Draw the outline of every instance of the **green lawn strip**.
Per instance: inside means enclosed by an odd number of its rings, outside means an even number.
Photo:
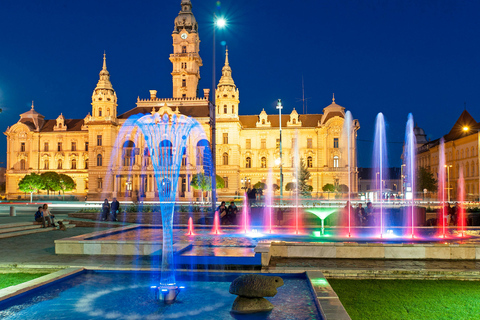
[[[329,282],[339,297],[342,303],[353,320],[372,319],[427,319],[431,320],[440,319],[480,319],[480,282],[472,281],[437,280],[350,280],[330,279]]]
[[[1,273],[0,276],[0,289],[19,284],[48,274],[50,273]]]

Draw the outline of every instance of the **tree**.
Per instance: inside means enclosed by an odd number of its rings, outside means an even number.
[[[63,196],[65,191],[70,191],[74,189],[76,185],[73,179],[69,176],[64,174],[60,174],[59,177],[59,182],[60,188],[63,192]]]
[[[322,190],[325,192],[334,192],[335,190],[335,186],[332,184],[328,183],[326,184],[322,187]]]
[[[303,158],[302,158],[300,162],[300,165],[298,171],[298,182],[297,187],[299,192],[301,196],[306,197],[311,197],[311,192],[313,191],[313,187],[307,184],[310,179],[311,175]]]
[[[192,177],[192,180],[190,184],[195,190],[201,190],[202,196],[202,203],[203,201],[203,193],[206,191],[211,191],[212,189],[211,183],[211,179],[209,176],[205,176],[204,173],[198,173]],[[217,189],[221,189],[225,187],[225,182],[223,178],[218,175],[216,175],[216,187]]]
[[[274,194],[276,194],[274,193],[280,189],[280,187],[276,184],[272,184],[272,189]]]
[[[417,172],[417,179],[416,184],[417,184],[416,188],[418,192],[423,192],[424,189],[427,189],[427,191],[432,192],[436,192],[437,190],[437,180],[435,179],[433,174],[423,167],[419,167],[419,168]]]
[[[286,191],[290,191],[290,192],[295,190],[295,184],[294,182],[290,182],[286,184],[285,189]]]
[[[340,184],[337,188],[337,191],[341,193],[345,193],[349,192],[349,188],[348,186],[344,184]]]
[[[47,190],[48,192],[53,191],[55,192],[61,190],[60,178],[58,174],[55,172],[46,172],[41,174],[41,177],[43,181],[44,185],[42,189],[43,190]]]
[[[37,192],[42,189],[44,188],[44,184],[43,180],[41,176],[35,173],[30,173],[32,174],[25,175],[20,181],[18,186],[21,191],[26,193],[30,193],[30,202],[34,201],[33,200],[33,193]]]
[[[257,181],[257,183],[253,185],[253,188],[261,190],[265,190],[266,188],[266,184],[264,183],[259,181],[258,183]]]

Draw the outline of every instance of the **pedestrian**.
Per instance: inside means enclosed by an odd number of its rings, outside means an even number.
[[[365,211],[366,213],[366,225],[369,226],[374,226],[375,224],[375,220],[373,204],[371,202],[367,202],[367,207]]]
[[[231,201],[230,205],[228,208],[228,210],[227,215],[229,224],[234,225],[236,224],[237,218],[238,209],[235,204],[234,201]]]
[[[363,226],[366,220],[366,215],[365,210],[362,206],[362,203],[358,203],[357,207],[355,210],[356,225],[359,226]]]
[[[115,197],[114,197],[110,206],[111,212],[112,221],[117,221],[117,215],[119,212],[119,203]]]
[[[227,210],[225,201],[222,201],[219,207],[218,207],[216,211],[217,211],[220,219],[221,224],[225,224],[227,220]]]
[[[49,222],[49,227],[51,226],[56,227],[54,220],[55,216],[52,214],[48,208],[48,204],[44,204],[43,207],[43,216],[47,222],[48,219],[51,223],[51,225]]]
[[[102,221],[106,221],[108,218],[108,217],[110,210],[110,205],[108,201],[108,199],[105,199],[103,204],[102,205],[102,214],[101,219]]]

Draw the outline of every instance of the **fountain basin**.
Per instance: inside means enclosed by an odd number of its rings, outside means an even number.
[[[175,303],[165,304],[156,298],[151,285],[158,282],[160,273],[139,272],[87,271],[83,270],[72,276],[41,286],[0,302],[0,318],[11,320],[20,319],[41,319],[48,315],[48,319],[126,319],[147,319],[151,320],[162,319],[228,319],[234,317],[229,313],[236,296],[229,293],[230,284],[240,273],[206,272],[177,273],[177,284],[186,287],[179,294]],[[320,305],[314,293],[315,279],[310,280],[306,273],[299,274],[274,274],[281,276],[285,283],[276,296],[268,299],[275,305],[274,310],[262,316],[262,319],[322,319]]]

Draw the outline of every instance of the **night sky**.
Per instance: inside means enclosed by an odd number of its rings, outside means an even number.
[[[429,138],[435,139],[447,133],[465,107],[473,117],[480,121],[480,35],[480,1],[414,0],[374,0],[370,1],[336,0],[283,0],[271,1],[249,0],[192,0],[194,13],[199,24],[202,60],[200,90],[212,86],[212,14],[227,17],[228,29],[217,31],[217,82],[224,62],[224,44],[228,44],[233,77],[240,90],[240,114],[257,114],[264,108],[268,114],[276,113],[275,104],[278,97],[284,101],[284,112],[290,112],[293,107],[302,113],[302,75],[304,80],[309,113],[322,113],[323,108],[331,103],[333,92],[338,104],[351,111],[361,126],[358,136],[359,165],[369,167],[375,117],[378,112],[383,112],[387,121],[391,164],[399,166],[407,113],[412,112],[418,125],[424,128]],[[97,82],[104,50],[107,54],[107,65],[119,101],[118,114],[134,108],[137,97],[148,98],[150,89],[158,90],[158,97],[170,97],[172,93],[170,54],[172,50],[173,21],[180,10],[180,0],[103,1],[99,0],[66,1],[0,0],[0,108],[0,128],[3,132],[19,119],[19,114],[28,110],[35,99],[35,109],[47,118],[54,119],[62,112],[66,118],[84,118],[91,109],[91,96]],[[0,142],[0,162],[5,162],[6,142],[5,136]]]

